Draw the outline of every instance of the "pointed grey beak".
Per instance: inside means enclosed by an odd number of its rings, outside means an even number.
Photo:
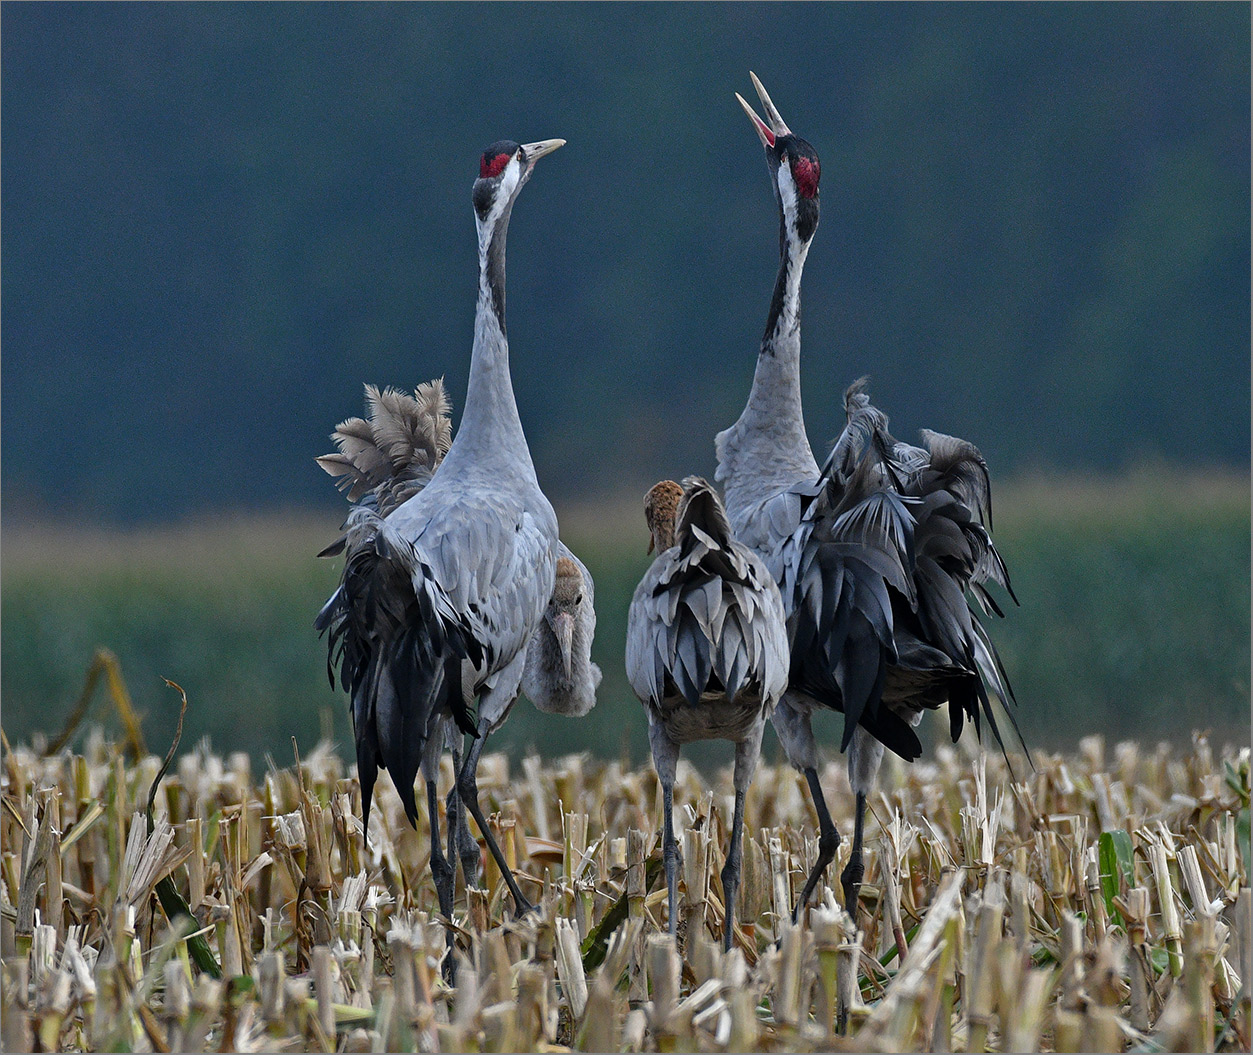
[[[778,136],[792,134],[755,73],[750,70],[750,77],[753,82],[766,115],[767,121],[763,121],[737,92],[735,96],[751,120],[764,146],[768,148],[773,146]]]
[[[563,611],[558,613],[552,618],[551,625],[560,650],[565,678],[570,679],[572,672],[572,641],[574,626],[574,619],[572,614]]]
[[[565,145],[566,139],[550,139],[522,145],[527,158],[528,169],[533,168],[538,159],[551,153]]]

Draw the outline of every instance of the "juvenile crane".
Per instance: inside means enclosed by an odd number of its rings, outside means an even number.
[[[864,813],[886,747],[911,762],[922,753],[915,729],[923,711],[948,704],[951,734],[956,741],[967,718],[980,730],[980,711],[1001,743],[988,692],[1008,704],[1013,696],[991,640],[965,598],[968,590],[985,612],[1001,612],[982,585],[990,580],[1010,590],[1005,567],[990,540],[991,504],[986,464],[973,444],[924,431],[922,448],[897,443],[887,431],[887,418],[871,405],[860,381],[845,394],[846,426],[821,470],[813,457],[804,426],[800,388],[800,294],[803,266],[819,221],[820,161],[812,146],[791,132],[756,76],[750,73],[766,116],[765,121],[737,94],[765,150],[780,219],[780,264],[748,401],[737,422],[716,436],[717,479],[724,483],[731,524],[738,537],[762,556],[781,588],[791,649],[789,687],[772,718],[788,759],[806,778],[820,823],[819,854],[793,913],[797,919],[838,847],[839,836],[821,792],[811,714],[823,708],[844,712],[842,741],[855,800],[853,844],[841,878],[847,910],[854,915],[861,881]]]
[[[349,523],[342,583],[317,618],[317,628],[327,632],[330,662],[339,664],[341,682],[350,695],[365,824],[379,767],[389,771],[411,823],[416,824],[415,782],[420,769],[425,780],[432,838],[431,866],[442,913],[451,918],[455,872],[439,846],[435,781],[448,723],[474,737],[457,777],[457,795],[471,812],[506,881],[519,914],[530,908],[490,831],[478,800],[476,770],[487,735],[503,722],[518,695],[528,647],[553,593],[558,549],[558,520],[539,487],[511,387],[505,324],[505,241],[513,204],[540,159],[565,144],[555,139],[523,145],[501,140],[484,150],[472,195],[478,238],[479,271],[474,336],[464,414],[458,433],[424,487],[385,514],[363,507]]]
[[[731,840],[721,875],[726,909],[724,947],[729,950],[733,942],[735,905],[740,879],[745,795],[759,760],[764,725],[787,685],[787,644],[784,611],[777,587],[763,561],[734,538],[723,506],[715,490],[702,478],[688,477],[682,484],[663,480],[646,495],[645,512],[656,557],[633,595],[628,615],[626,666],[631,687],[647,708],[652,759],[662,787],[664,815],[663,852],[669,902],[669,931],[675,933],[677,921],[677,872],[679,852],[673,828],[673,790],[680,745],[702,739],[727,739],[736,744],[733,780],[735,795]]]
[[[555,586],[542,621],[529,642],[522,680],[522,691],[540,711],[576,717],[585,715],[595,706],[595,695],[602,679],[602,670],[590,657],[596,623],[593,579],[587,567],[560,541],[555,574]]]

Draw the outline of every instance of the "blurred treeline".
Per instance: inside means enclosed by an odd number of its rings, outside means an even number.
[[[50,5],[7,2],[0,9],[3,267],[3,491],[5,520],[144,522],[217,510],[335,503],[314,462],[333,423],[360,409],[362,381],[408,385],[444,373],[459,411],[471,339],[475,259],[469,192],[479,151],[495,138],[567,137],[569,146],[543,164],[515,213],[510,239],[509,315],[515,385],[542,482],[559,503],[637,492],[660,476],[713,471],[712,437],[743,405],[776,265],[776,220],[759,145],[731,92],[752,93],[747,70],[758,72],[792,127],[823,157],[823,221],[806,271],[804,379],[809,429],[817,447],[839,431],[842,387],[865,372],[902,437],[923,425],[973,438],[1001,478],[1034,468],[1115,470],[1148,460],[1248,467],[1250,15],[1248,4],[976,5],[744,4]]]

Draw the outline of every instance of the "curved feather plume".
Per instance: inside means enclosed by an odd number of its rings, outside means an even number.
[[[451,408],[441,377],[418,385],[412,396],[391,387],[381,388],[365,384],[369,420],[354,416],[340,423],[331,435],[339,452],[320,456],[315,461],[330,475],[337,478],[336,485],[350,500],[384,517],[425,487],[450,448],[452,439]],[[318,555],[331,556],[343,551],[361,515],[355,509],[344,525],[345,533]]]

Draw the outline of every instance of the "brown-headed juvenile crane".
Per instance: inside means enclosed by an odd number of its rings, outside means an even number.
[[[476,770],[487,735],[504,721],[518,695],[529,644],[553,595],[559,541],[556,515],[538,483],[512,390],[505,325],[505,242],[512,207],[539,160],[565,143],[556,139],[527,144],[499,140],[482,153],[472,195],[478,239],[478,297],[465,409],[456,437],[425,485],[385,515],[364,508],[349,529],[342,583],[316,619],[318,629],[327,632],[330,660],[339,664],[341,682],[350,695],[365,825],[379,766],[390,773],[411,824],[418,820],[414,786],[420,769],[425,780],[431,832],[431,866],[442,913],[451,919],[455,872],[439,846],[435,782],[449,724],[474,737],[457,777],[458,798],[468,807],[503,874],[519,914],[531,909],[491,832],[478,800]]]
[[[644,508],[656,557],[635,592],[629,609],[626,651],[628,681],[647,709],[652,757],[662,787],[664,815],[663,856],[667,880],[670,934],[676,931],[678,847],[673,828],[673,790],[680,745],[698,740],[727,739],[736,744],[733,780],[735,795],[731,840],[721,875],[726,909],[724,947],[729,950],[733,941],[735,904],[741,874],[744,797],[758,762],[765,723],[787,686],[787,644],[784,612],[777,587],[763,561],[733,537],[723,506],[715,490],[703,479],[689,476],[681,485],[665,480],[648,491]]]
[[[727,509],[736,535],[764,559],[781,588],[790,641],[789,687],[772,718],[786,755],[807,779],[820,823],[819,854],[794,911],[797,919],[840,843],[820,786],[811,714],[829,708],[845,714],[842,741],[855,800],[853,845],[841,878],[847,909],[854,917],[861,879],[864,813],[886,747],[911,762],[922,753],[915,729],[923,711],[947,705],[954,741],[968,717],[979,732],[981,711],[1001,743],[989,694],[1006,704],[1013,699],[1002,665],[966,594],[986,612],[1001,612],[982,584],[992,580],[1009,591],[1008,574],[990,539],[991,507],[987,468],[977,449],[964,441],[924,431],[922,448],[897,443],[887,432],[887,418],[872,406],[860,381],[845,394],[846,426],[821,470],[813,457],[803,421],[800,385],[800,288],[804,262],[819,222],[820,161],[812,145],[792,133],[756,76],[750,73],[766,116],[764,120],[737,94],[763,145],[780,218],[780,264],[748,401],[736,423],[716,436],[717,478],[725,487]]]

